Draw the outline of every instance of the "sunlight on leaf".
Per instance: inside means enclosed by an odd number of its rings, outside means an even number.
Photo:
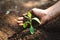
[[[36,20],[40,25],[41,23],[41,22],[38,18],[34,17],[36,18],[32,18],[32,20]]]
[[[26,28],[28,24],[27,23],[26,21],[23,25],[23,28]]]
[[[34,29],[31,25],[30,29],[30,33],[33,34],[34,34]]]
[[[32,16],[33,15],[29,12],[31,11],[28,11],[28,17],[31,18]]]

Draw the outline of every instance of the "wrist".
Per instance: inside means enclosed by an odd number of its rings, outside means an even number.
[[[60,15],[60,4],[59,6],[60,2],[59,0],[55,5],[52,6],[47,9],[46,8],[47,15],[53,18],[59,15]]]

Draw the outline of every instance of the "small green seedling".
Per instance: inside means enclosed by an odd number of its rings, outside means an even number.
[[[30,20],[24,22],[23,27],[23,28],[27,28],[28,22],[30,25],[30,33],[33,34],[34,34],[34,28],[32,24],[32,20],[34,20],[38,22],[40,24],[41,24],[40,20],[36,17],[32,18],[32,14],[28,11],[27,16],[23,16],[28,19]]]

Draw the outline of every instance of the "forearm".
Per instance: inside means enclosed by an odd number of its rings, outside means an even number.
[[[51,17],[55,17],[59,15],[60,15],[60,1],[59,1],[54,5],[52,6],[47,9],[46,9],[49,16]]]

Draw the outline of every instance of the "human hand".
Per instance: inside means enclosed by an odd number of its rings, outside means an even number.
[[[46,9],[46,10],[35,8],[34,7],[31,11],[31,13],[35,15],[40,18],[41,22],[41,24],[39,25],[41,25],[47,22],[53,18],[48,14],[50,14],[49,10]]]
[[[35,15],[41,19],[41,25],[45,23],[51,19],[49,15],[48,14],[47,10],[37,9],[38,8],[33,8],[31,11],[31,13]],[[18,22],[21,27],[23,24],[23,20],[24,18],[23,17],[19,17],[17,22]],[[24,16],[28,14],[26,13],[22,15],[24,15]]]

